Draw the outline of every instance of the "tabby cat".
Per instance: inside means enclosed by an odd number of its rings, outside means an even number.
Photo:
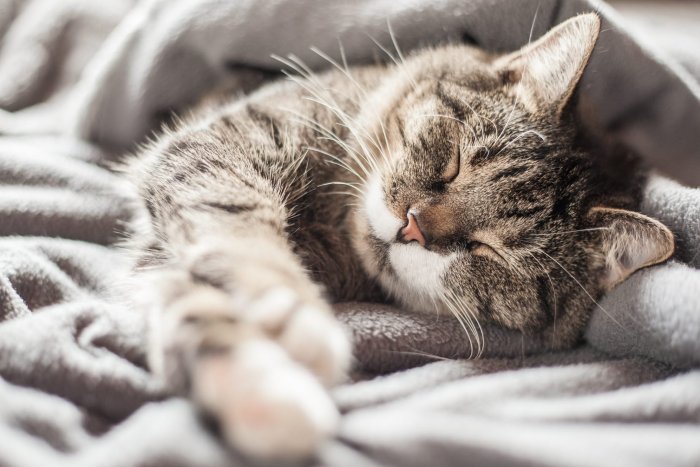
[[[492,54],[468,45],[449,45],[421,50],[393,64],[350,67],[331,61],[333,70],[316,75],[294,58],[284,61],[295,72],[292,79],[269,84],[247,96],[216,105],[208,101],[187,120],[164,132],[125,167],[148,211],[148,221],[134,238],[139,256],[134,274],[142,306],[152,309],[151,365],[173,385],[183,388],[199,406],[217,420],[226,441],[247,455],[269,459],[307,457],[335,428],[339,415],[325,389],[344,379],[352,354],[348,337],[334,318],[330,303],[349,300],[392,300],[408,311],[449,313],[533,334],[550,335],[552,349],[573,345],[579,337],[597,298],[638,269],[666,260],[674,250],[673,234],[660,223],[634,211],[639,183],[615,183],[579,134],[571,104],[573,92],[597,40],[601,20],[593,13],[570,19],[515,53]]]

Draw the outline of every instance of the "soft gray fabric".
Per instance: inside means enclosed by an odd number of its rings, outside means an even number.
[[[157,0],[143,3],[121,24],[110,38],[111,54],[93,62],[82,82],[76,122],[78,134],[96,142],[123,148],[142,138],[154,125],[154,119],[167,109],[185,105],[218,80],[224,79],[231,64],[244,64],[276,69],[281,65],[269,55],[295,54],[311,67],[328,66],[324,59],[309,50],[309,45],[314,45],[339,60],[339,41],[343,45],[349,61],[367,61],[377,56],[377,47],[371,42],[372,37],[391,48],[387,25],[389,21],[403,49],[409,50],[421,44],[468,37],[483,47],[493,50],[512,50],[541,35],[553,25],[579,12],[595,9],[610,13],[606,6],[594,1],[519,0],[515,2],[487,0],[451,1],[340,0],[296,2],[267,0],[262,8],[259,0],[241,0],[234,2],[223,0]],[[595,112],[594,126],[610,130],[678,179],[700,185],[700,159],[694,137],[700,121],[697,103],[700,96],[700,86],[679,67],[668,68],[653,59],[621,32],[614,14],[608,14],[602,26],[602,33],[581,84],[587,91],[581,107]],[[687,45],[690,50],[698,48],[697,40]]]
[[[245,461],[224,447],[187,401],[172,397],[148,372],[145,362],[145,317],[117,303],[126,262],[115,246],[133,213],[123,181],[99,165],[115,156],[110,150],[131,146],[153,127],[153,119],[165,109],[182,106],[216,81],[229,79],[223,63],[275,66],[268,53],[295,53],[317,67],[324,63],[307,50],[313,44],[333,53],[339,35],[351,61],[364,61],[375,52],[364,31],[388,44],[387,17],[405,49],[464,34],[491,48],[513,48],[527,41],[534,16],[534,38],[559,21],[588,7],[577,1],[434,0],[430,2],[274,0],[269,2],[205,0],[134,2],[0,0],[0,108],[0,200],[0,410],[0,466],[246,465]],[[320,449],[318,465],[362,466],[385,465],[700,465],[700,192],[658,176],[647,187],[643,209],[673,228],[679,248],[673,262],[639,272],[604,298],[594,312],[583,346],[567,352],[545,352],[547,343],[486,326],[483,359],[463,359],[475,354],[455,320],[427,315],[411,315],[386,306],[353,303],[338,305],[339,318],[351,329],[356,345],[356,381],[335,389],[333,395],[344,414],[339,436]],[[648,53],[618,30],[610,17],[586,77],[581,102],[589,122],[631,142],[658,165],[687,180],[699,180],[700,110],[697,81],[657,53]],[[98,145],[75,140],[68,130],[75,129]],[[425,366],[391,373],[433,360]]]

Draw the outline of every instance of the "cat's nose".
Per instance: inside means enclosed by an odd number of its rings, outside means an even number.
[[[419,213],[413,209],[409,209],[407,213],[407,224],[401,229],[400,229],[398,237],[403,242],[408,243],[412,241],[417,241],[421,246],[426,247],[426,238],[421,228],[419,218]]]

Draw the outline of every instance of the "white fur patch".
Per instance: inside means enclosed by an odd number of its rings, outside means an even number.
[[[428,250],[414,243],[408,244],[395,244],[390,247],[389,256],[392,267],[399,278],[410,291],[430,297],[437,297],[440,291],[444,289],[442,278],[452,262],[457,256],[457,252],[444,256]]]
[[[390,211],[386,205],[384,195],[379,177],[374,176],[369,182],[364,204],[365,209],[370,227],[377,237],[386,242],[390,242],[394,241],[399,230],[404,225],[404,221],[396,217],[394,213]]]
[[[269,460],[290,460],[306,458],[313,453],[324,440],[333,434],[339,421],[338,412],[329,396],[310,372],[290,359],[280,347],[271,342],[263,340],[253,340],[241,345],[231,355],[217,356],[203,360],[196,368],[197,372],[193,380],[195,395],[200,402],[220,419],[224,437],[232,444],[248,455]]]

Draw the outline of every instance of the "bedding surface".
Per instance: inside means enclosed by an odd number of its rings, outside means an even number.
[[[467,40],[493,50],[514,49],[576,13],[594,10],[604,16],[603,32],[581,86],[580,111],[587,126],[630,144],[667,176],[654,175],[646,188],[643,211],[663,221],[677,236],[677,252],[669,263],[640,271],[605,297],[597,306],[580,347],[564,352],[547,352],[547,342],[493,328],[484,328],[486,348],[479,360],[456,320],[411,314],[388,306],[362,303],[338,304],[338,315],[354,337],[357,361],[353,381],[334,389],[333,396],[344,414],[338,436],[324,445],[311,465],[345,466],[500,465],[605,466],[700,465],[700,188],[700,96],[699,76],[700,34],[689,32],[680,66],[648,37],[631,36],[613,10],[603,3],[582,1],[431,0],[427,2],[278,0],[261,1],[185,0],[95,2],[91,0],[0,0],[0,466],[250,465],[249,461],[226,448],[189,402],[174,395],[149,373],[145,359],[146,317],[122,304],[120,286],[129,265],[117,246],[137,212],[129,187],[106,167],[145,138],[168,112],[184,108],[209,87],[234,83],[244,67],[276,69],[270,54],[296,54],[317,70],[328,64],[308,49],[314,45],[338,57],[338,39],[353,64],[382,57],[369,36],[391,48],[387,21],[404,51],[448,40]]]

